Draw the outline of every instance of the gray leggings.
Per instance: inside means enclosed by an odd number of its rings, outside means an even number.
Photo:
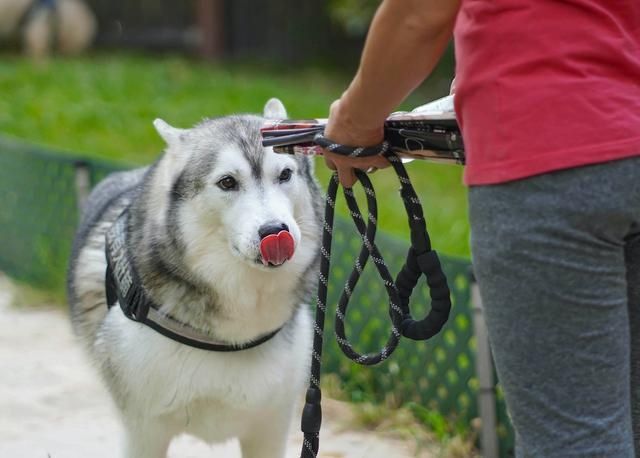
[[[548,174],[499,185],[470,187],[469,194],[473,262],[485,308],[490,339],[497,369],[515,430],[518,457],[605,457],[620,458],[635,457],[634,447],[640,451],[640,162],[640,157]]]

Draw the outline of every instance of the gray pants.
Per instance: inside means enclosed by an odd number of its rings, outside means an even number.
[[[640,451],[640,162],[640,157],[548,174],[499,185],[472,187],[469,192],[473,263],[485,309],[490,339],[497,369],[515,430],[518,457],[603,457],[620,458],[635,457],[634,447]]]

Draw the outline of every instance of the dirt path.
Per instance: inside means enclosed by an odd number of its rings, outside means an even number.
[[[63,310],[51,308],[16,308],[11,306],[11,285],[0,273],[0,457],[15,458],[111,458],[119,456],[119,425],[107,394],[71,334],[69,323]],[[396,440],[381,438],[370,432],[342,431],[336,418],[341,410],[336,404],[327,406],[321,439],[321,458],[413,458],[410,445]],[[241,458],[236,442],[212,447],[185,435],[172,442],[169,458]],[[298,458],[300,449],[301,434],[295,424],[289,440],[288,458]]]

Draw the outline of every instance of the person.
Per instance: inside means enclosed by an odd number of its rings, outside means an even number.
[[[430,73],[454,34],[456,61],[455,109],[463,134],[467,156],[464,178],[468,191],[473,265],[482,296],[496,367],[516,434],[516,457],[633,457],[640,448],[640,96],[640,2],[633,0],[606,1],[590,0],[383,0],[372,22],[357,73],[341,98],[332,104],[325,137],[348,146],[371,146],[383,140],[383,119]],[[384,157],[353,159],[326,151],[326,163],[338,172],[341,183],[348,187],[355,183],[354,168],[385,167]]]

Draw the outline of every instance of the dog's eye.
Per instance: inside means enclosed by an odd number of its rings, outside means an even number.
[[[229,176],[225,176],[217,182],[217,184],[221,189],[226,191],[235,189],[239,186],[237,182],[233,177]]]
[[[288,168],[285,168],[281,173],[279,176],[279,180],[281,183],[286,182],[290,180],[292,176],[292,170]]]

